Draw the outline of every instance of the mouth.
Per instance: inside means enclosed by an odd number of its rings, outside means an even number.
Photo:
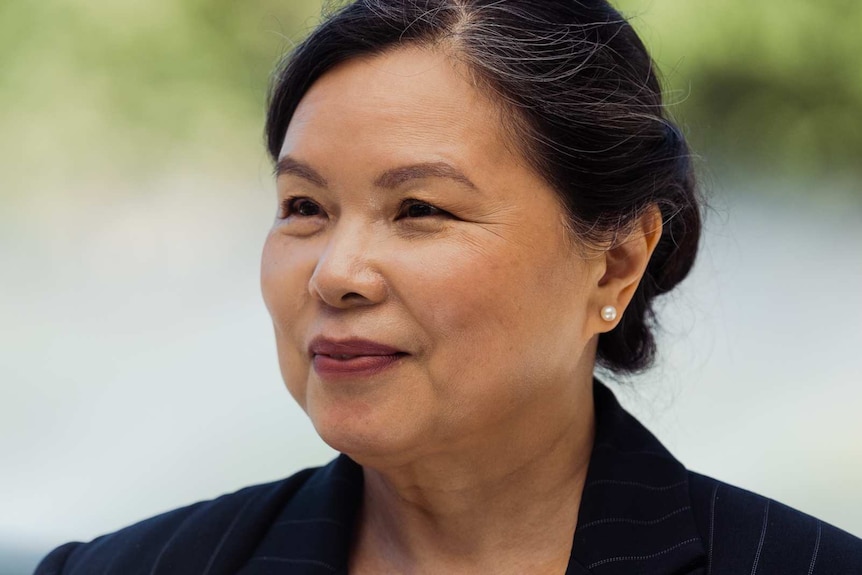
[[[314,369],[319,376],[326,378],[337,378],[341,376],[350,376],[354,377],[374,375],[398,364],[408,353],[393,347],[369,340],[358,339],[336,340],[325,338],[320,336],[313,339],[309,347],[309,351]]]

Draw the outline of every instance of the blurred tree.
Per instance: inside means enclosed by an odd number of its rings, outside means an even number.
[[[75,174],[134,174],[138,166],[154,167],[197,162],[224,168],[229,157],[259,157],[265,94],[269,73],[278,57],[317,21],[321,0],[40,0],[7,0],[0,5],[0,172],[5,180],[41,178],[46,183]],[[635,23],[666,75],[675,114],[687,125],[695,147],[715,164],[724,161],[762,173],[848,174],[858,181],[862,163],[862,69],[858,55],[862,53],[862,3],[852,0],[800,2],[725,0],[618,0],[617,4]],[[0,194],[15,186],[6,184]]]
[[[682,2],[675,0],[619,0],[618,5],[632,20],[654,52],[672,91],[670,100],[680,102],[678,115],[690,126],[691,136],[699,149],[755,171],[809,173],[813,175],[862,174],[862,61],[862,3],[852,0],[828,0],[817,2],[795,2],[734,0]]]
[[[154,167],[198,159],[210,164],[221,165],[225,156],[235,153],[248,156],[259,152],[268,74],[276,61],[317,19],[321,6],[318,0],[281,2],[274,0],[113,0],[47,0],[32,2],[12,0],[0,4],[0,166],[6,181],[14,174],[29,180],[48,174],[48,181],[71,175],[117,174],[152,173]]]

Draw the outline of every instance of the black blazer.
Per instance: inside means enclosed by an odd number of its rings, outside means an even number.
[[[815,575],[862,574],[862,541],[845,532],[774,501],[686,470],[642,425],[621,408],[608,388],[596,383],[597,434],[579,513],[567,574],[588,574]],[[160,515],[87,543],[69,543],[51,552],[38,567],[35,575],[205,575],[346,574],[351,529],[362,494],[362,468],[343,454],[325,467],[305,470],[285,480],[256,486]]]

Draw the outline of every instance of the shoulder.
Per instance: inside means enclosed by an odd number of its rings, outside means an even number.
[[[209,573],[217,564],[219,571],[229,572],[234,559],[241,562],[253,549],[259,538],[290,496],[305,483],[316,469],[307,469],[281,481],[248,487],[212,500],[197,503],[150,518],[113,533],[99,537],[88,543],[69,543],[57,548],[44,558],[36,570],[35,575],[58,575],[64,573],[121,573],[130,575],[156,572],[159,567],[168,567],[172,573]]]
[[[706,550],[711,574],[751,572],[804,572],[810,575],[823,574],[862,573],[862,540],[820,520],[765,497],[693,472],[688,472],[692,509]]]

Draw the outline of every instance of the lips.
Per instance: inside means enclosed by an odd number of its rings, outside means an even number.
[[[366,376],[376,374],[396,364],[400,359],[408,354],[396,348],[368,340],[358,339],[334,340],[319,336],[314,338],[309,346],[309,351],[315,371],[321,376],[332,378],[340,376]]]

